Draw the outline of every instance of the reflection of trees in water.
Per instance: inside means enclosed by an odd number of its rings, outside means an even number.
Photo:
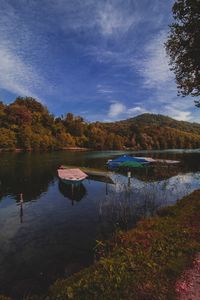
[[[199,155],[198,158],[194,155],[188,156],[190,155],[187,155],[185,160],[181,161],[179,156],[178,159],[176,154],[175,156],[171,158],[175,160],[180,160],[180,162],[181,163],[173,164],[168,164],[159,162],[148,165],[143,168],[139,169],[133,169],[132,173],[134,177],[138,179],[146,182],[155,181],[159,181],[169,179],[179,174],[182,174],[190,172],[198,172],[200,169],[200,164]],[[128,172],[124,171],[126,172],[119,172],[122,174],[126,176]],[[166,157],[167,160],[170,157]]]
[[[115,182],[116,182],[114,187],[110,186],[108,194],[99,204],[99,213],[103,231],[109,228],[112,233],[113,228],[120,228],[127,229],[135,225],[137,221],[143,217],[153,216],[160,207],[172,204],[177,200],[188,194],[195,189],[191,182],[193,178],[197,183],[200,178],[200,172],[195,180],[195,175],[189,174],[188,176],[184,175],[176,176],[165,180],[154,182],[147,182],[132,178],[130,186],[128,184],[128,179],[121,176],[116,176]]]
[[[59,181],[58,188],[59,186],[59,191],[60,191],[62,195],[70,200],[72,200],[72,205],[73,203],[73,201],[80,201],[87,193],[85,186],[81,183],[77,185],[70,184],[66,184],[61,181]]]
[[[159,164],[148,165],[145,167],[141,169],[133,169],[132,172],[133,176],[138,179],[146,182],[157,181],[165,180],[172,177],[178,175],[181,171],[182,167],[183,166],[178,164],[174,165],[170,165],[164,164],[159,163]],[[126,176],[127,175],[127,171],[125,171],[120,173]]]
[[[199,153],[191,152],[192,153],[181,151],[177,150],[171,151],[164,151],[152,153],[150,151],[149,156],[150,156],[154,158],[161,159],[165,159],[178,160],[181,162],[180,165],[177,165],[178,169],[179,167],[179,172],[185,173],[192,172],[196,172],[200,171],[200,164]]]
[[[151,214],[157,210],[160,205],[157,203],[152,195],[148,193],[144,194],[142,198],[140,197],[140,193],[131,186],[130,187],[126,184],[118,182],[115,186],[115,189],[112,189],[104,200],[100,202],[99,211],[103,227],[109,227],[111,231],[113,231],[113,227],[116,228],[128,229],[129,227],[134,225],[142,216],[147,216]]]
[[[0,167],[0,200],[4,197],[10,195],[14,197],[19,202],[19,194],[23,192],[24,202],[28,201],[35,200],[43,193],[47,191],[49,184],[53,181],[54,175],[51,167],[49,164],[45,164],[39,159],[33,159],[28,155],[19,157],[21,156],[16,157],[11,155],[9,159],[3,161]]]

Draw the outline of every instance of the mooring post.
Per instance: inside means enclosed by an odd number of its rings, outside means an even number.
[[[127,174],[128,178],[128,186],[130,186],[131,172],[129,170]]]
[[[24,194],[20,193],[20,204],[23,203],[23,195]]]

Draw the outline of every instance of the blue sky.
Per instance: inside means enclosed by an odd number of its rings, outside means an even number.
[[[129,118],[145,112],[158,113],[164,114],[180,120],[200,121],[199,110],[194,107],[193,99],[178,97],[173,73],[169,71],[168,63],[163,44],[165,42],[168,31],[168,25],[171,21],[171,8],[174,1],[148,0],[37,0],[33,1],[23,0],[0,0],[0,99],[9,104],[18,95],[35,97],[48,107],[51,112],[58,116],[69,111],[83,116],[87,120],[92,121],[96,120],[111,121]]]

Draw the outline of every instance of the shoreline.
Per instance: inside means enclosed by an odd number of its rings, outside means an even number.
[[[127,152],[144,153],[148,153],[155,152],[153,153],[166,152],[193,152],[195,151],[200,152],[200,148],[187,148],[167,149],[142,149],[138,150],[134,149],[121,149],[117,150],[109,149],[99,150],[94,148],[76,147],[63,147],[65,148],[57,149],[51,149],[47,150],[39,149],[36,150],[32,149],[14,148],[16,149],[4,148],[0,148],[0,153],[22,153],[20,152],[29,153],[39,153],[37,152],[44,153],[49,152],[68,151],[81,151],[85,152],[89,151],[106,152],[110,152],[108,151],[115,152]]]
[[[25,149],[21,148],[9,149],[0,148],[0,153],[3,152],[9,152],[18,153],[23,152],[28,153],[32,152],[33,153],[42,152],[40,153],[50,152],[67,151],[90,151],[94,150],[90,148],[74,147],[63,147],[65,148],[57,149],[46,150],[40,149],[36,150],[32,149]]]
[[[176,299],[177,294],[176,285],[177,281],[182,275],[192,264],[194,258],[200,251],[200,190],[197,190],[178,201],[175,205],[161,208],[154,217],[145,219],[139,221],[135,228],[122,232],[117,233],[112,240],[98,243],[97,252],[98,259],[94,264],[83,270],[67,278],[59,279],[51,286],[47,295],[38,299],[42,300],[49,299],[57,299],[64,300],[68,299],[81,300],[83,294],[87,300],[116,299],[125,300],[134,299],[160,299],[160,295],[165,299]]]

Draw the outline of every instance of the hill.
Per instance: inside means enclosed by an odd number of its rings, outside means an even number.
[[[120,121],[123,123],[134,123],[140,125],[146,125],[146,126],[150,125],[156,126],[160,126],[178,129],[183,131],[186,132],[197,134],[200,134],[200,124],[196,123],[192,123],[184,121],[178,121],[171,118],[167,116],[165,116],[158,114],[152,114],[146,113],[124,121]]]
[[[121,121],[108,123],[99,122],[89,123],[85,122],[83,118],[79,116],[75,116],[71,113],[67,113],[64,117],[55,117],[49,112],[47,108],[33,98],[27,98],[18,97],[14,102],[8,105],[0,101],[0,149],[13,150],[17,148],[28,150],[55,150],[73,147],[82,147],[101,150],[110,150],[127,149],[131,148],[136,150],[147,149],[200,148],[200,124],[181,121],[177,121],[171,118],[165,116],[152,114],[143,114],[136,117]]]
[[[126,136],[129,147],[133,147],[136,149],[146,149],[187,148],[194,148],[199,147],[200,135],[200,124],[196,123],[192,123],[183,121],[178,121],[166,116],[146,113],[126,120],[124,120],[111,123],[104,123],[103,125],[106,130],[112,132],[121,136]]]

